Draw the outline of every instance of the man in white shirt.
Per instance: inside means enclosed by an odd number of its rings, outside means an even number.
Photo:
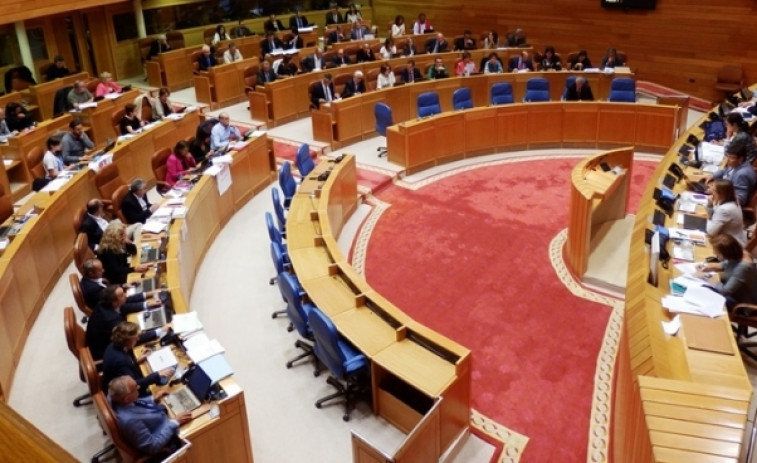
[[[224,64],[228,64],[237,61],[241,61],[243,58],[240,52],[237,48],[234,42],[229,42],[228,49],[224,52],[223,57]]]
[[[211,150],[217,150],[223,147],[232,141],[240,140],[242,138],[239,130],[235,127],[230,125],[230,118],[228,114],[224,112],[219,114],[219,122],[215,125],[211,131]]]

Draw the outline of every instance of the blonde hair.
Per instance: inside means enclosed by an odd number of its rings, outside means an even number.
[[[124,242],[122,238],[122,233],[124,233],[126,229],[125,225],[122,222],[114,221],[109,224],[104,232],[98,249],[102,251],[108,251],[119,254],[124,252]]]
[[[103,80],[107,79],[112,77],[112,74],[108,72],[103,72],[100,74],[100,78]]]
[[[140,331],[139,327],[136,323],[125,321],[118,323],[113,329],[111,335],[111,343],[118,348],[122,348],[126,346],[126,342],[130,339],[138,336]]]

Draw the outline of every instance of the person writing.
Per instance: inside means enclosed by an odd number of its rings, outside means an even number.
[[[100,97],[112,93],[122,93],[122,87],[113,81],[112,76],[109,72],[103,72],[100,76],[100,81],[97,86],[95,90],[95,97]]]
[[[166,166],[167,167],[165,181],[169,187],[173,187],[181,178],[185,174],[190,170],[196,166],[196,162],[193,156],[190,154],[188,146],[186,142],[181,139],[175,146],[173,151],[167,159]]]
[[[729,310],[739,303],[757,304],[757,269],[750,255],[744,252],[743,248],[735,238],[727,233],[714,236],[711,240],[711,245],[719,262],[700,264],[699,269],[702,273],[719,272],[719,282],[714,285],[714,289],[726,298],[726,305]]]
[[[311,103],[317,110],[321,104],[327,104],[339,98],[339,94],[334,91],[334,87],[332,81],[332,75],[329,73],[325,73],[319,85],[314,85],[312,90],[311,99]]]

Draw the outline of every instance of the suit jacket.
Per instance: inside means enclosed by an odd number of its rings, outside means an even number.
[[[341,59],[338,55],[334,55],[332,61],[333,65],[337,66],[338,67],[344,64],[347,65],[352,64],[352,62],[349,56],[350,55],[345,54]]]
[[[332,44],[346,41],[347,37],[342,33],[340,36],[339,31],[335,30],[334,30],[328,34],[328,44]]]
[[[117,310],[105,307],[100,303],[94,310],[87,324],[85,337],[86,343],[95,361],[102,359],[106,348],[110,343],[110,339],[113,328],[120,322],[125,320],[124,316]],[[151,341],[157,338],[157,334],[155,330],[141,332],[137,343],[143,343]]]
[[[345,22],[343,17],[341,13],[337,12],[336,14],[336,18],[335,20],[334,15],[330,10],[326,15],[326,25],[336,24],[340,24]]]
[[[347,82],[346,82],[344,90],[342,94],[342,98],[347,98],[352,96],[358,93],[366,93],[365,81],[361,80],[359,84],[356,84],[355,79],[351,79]]]
[[[321,81],[319,84],[314,86],[311,96],[311,101],[316,108],[319,108],[320,104],[320,99],[327,99],[324,93],[323,84]],[[329,86],[330,92],[331,90],[332,101],[335,96],[335,93],[333,83],[330,83]]]
[[[96,245],[99,244],[103,234],[103,231],[97,223],[89,214],[85,214],[80,227],[79,231],[87,234],[88,242],[90,248],[94,250]]]
[[[402,80],[406,83],[410,82],[410,73],[407,68],[403,68],[401,72],[401,76]],[[422,76],[418,68],[413,68],[413,72],[412,73],[414,82],[422,80]]]
[[[368,28],[365,26],[361,26],[357,28],[353,28],[350,33],[350,36],[352,40],[362,40],[366,37],[364,36],[369,33]]]
[[[129,225],[137,223],[142,223],[143,225],[151,215],[150,209],[151,205],[146,194],[143,198],[147,204],[147,208],[143,209],[137,197],[130,191],[124,198],[121,206],[121,210],[126,220]]]
[[[445,40],[440,44],[437,45],[437,38],[430,38],[426,43],[424,48],[427,53],[440,53],[448,51],[448,42]]]
[[[198,59],[198,67],[200,71],[206,71],[212,67],[217,65],[215,54],[211,53],[210,55],[206,56],[201,54]]]
[[[467,44],[464,37],[459,37],[461,38],[456,39],[454,43],[454,50],[458,51],[459,50],[474,50],[477,48],[475,39],[471,38]]]
[[[166,51],[170,50],[170,46],[166,44],[166,45],[161,44],[157,39],[151,43],[150,50],[147,57],[148,60],[157,55]]]
[[[151,398],[145,398],[128,405],[114,405],[113,409],[115,413],[119,430],[125,441],[135,449],[144,454],[151,455],[156,454],[168,446],[175,439],[178,429],[178,424],[167,416],[165,408],[153,402]],[[151,403],[151,405],[140,405],[144,401]]]
[[[131,243],[127,243],[125,247],[125,252],[121,253],[116,253],[109,251],[98,251],[98,257],[103,264],[104,272],[104,277],[112,284],[126,284],[128,274],[134,269],[129,264],[130,255],[136,254],[136,249],[135,245]]]
[[[301,61],[301,65],[304,72],[312,72],[316,67],[315,63],[316,59],[315,55],[310,55]],[[325,59],[321,56],[321,69],[324,69],[326,65]]]
[[[89,308],[94,309],[100,304],[100,296],[105,287],[96,281],[88,278],[82,277],[79,283],[85,302]],[[127,297],[126,302],[121,308],[121,313],[124,315],[144,310],[144,305],[145,297],[144,293],[141,292]]]
[[[408,40],[405,45],[403,49],[403,55],[408,56],[419,54],[417,48],[414,43],[410,40]]]
[[[514,34],[509,34],[507,37],[507,46],[510,47],[520,47],[527,46],[526,38],[525,36],[521,37],[517,37],[517,35],[513,33]]]
[[[265,85],[266,82],[272,82],[277,79],[277,75],[272,68],[267,72],[262,69],[260,69],[257,75],[257,81],[258,85]]]
[[[589,83],[584,83],[581,89],[580,94],[577,92],[575,84],[568,87],[565,98],[566,101],[576,101],[580,100],[587,101],[593,101],[594,97],[591,89],[588,84]]]
[[[301,38],[298,34],[297,36],[293,37],[293,39],[288,42],[284,44],[284,49],[302,49],[304,46],[302,36]]]
[[[264,24],[264,29],[266,32],[271,31],[283,31],[284,27],[280,20],[276,19],[275,21],[271,21],[269,18]]]
[[[268,39],[266,39],[261,42],[263,53],[264,56],[270,53],[275,49],[283,48],[283,44],[281,40],[274,36],[273,41],[274,43],[272,47]]]
[[[375,61],[375,55],[372,51],[368,52],[361,48],[357,53],[356,56],[356,62],[358,63],[370,61]]]
[[[129,376],[135,380],[140,390],[140,396],[144,396],[149,394],[148,387],[153,384],[157,384],[160,380],[159,372],[153,372],[146,377],[143,374],[132,353],[116,347],[110,343],[105,350],[103,355],[102,366],[102,386],[103,390],[107,390],[108,386],[113,379],[124,375]]]
[[[297,16],[295,15],[296,16],[291,16],[289,22],[289,28],[298,27],[298,28],[303,27],[308,27],[310,23],[308,22],[307,18],[301,15],[300,20],[301,24],[298,25]]]
[[[513,71],[519,68],[519,63],[522,57],[516,56],[509,60],[508,67],[508,71],[512,72]],[[523,61],[524,68],[533,71],[534,69],[533,62],[530,58]]]

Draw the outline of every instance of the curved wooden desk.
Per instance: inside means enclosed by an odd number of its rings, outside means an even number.
[[[363,278],[353,270],[338,247],[336,240],[344,224],[357,207],[357,173],[354,155],[348,155],[338,164],[323,161],[300,187],[293,200],[287,220],[287,245],[290,258],[299,281],[311,300],[332,319],[341,334],[359,349],[370,361],[374,413],[379,414],[408,435],[399,450],[389,459],[362,437],[353,434],[353,459],[359,462],[405,462],[436,461],[468,427],[470,408],[470,350],[419,324],[371,288]],[[333,168],[323,184],[314,179],[317,174]]]
[[[610,148],[633,145],[638,149],[656,152],[667,150],[673,139],[680,107],[632,103],[586,102],[552,102],[548,103],[527,103],[477,108],[464,111],[448,112],[428,118],[400,123],[387,129],[388,160],[404,167],[410,173],[435,165],[477,155],[511,150],[556,147],[577,147]]]

